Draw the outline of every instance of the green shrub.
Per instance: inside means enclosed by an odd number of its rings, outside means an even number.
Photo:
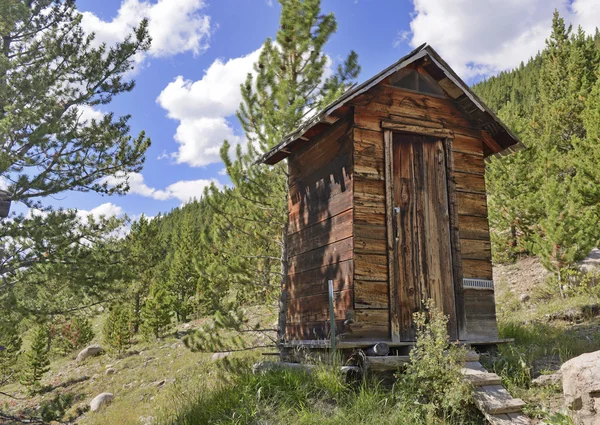
[[[62,419],[65,414],[66,410],[72,405],[75,398],[74,394],[70,393],[64,394],[56,394],[53,399],[43,401],[40,408],[40,414],[41,418],[45,421],[57,421]]]
[[[450,343],[447,331],[448,318],[436,308],[430,299],[425,305],[424,311],[414,314],[414,322],[417,327],[416,345],[410,353],[411,363],[406,367],[406,372],[400,375],[395,390],[405,406],[409,407],[422,423],[435,423],[442,419],[454,422],[464,422],[473,414],[472,407],[472,386],[464,380],[461,370],[466,353],[466,349]]]

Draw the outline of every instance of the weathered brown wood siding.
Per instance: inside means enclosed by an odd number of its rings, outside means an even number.
[[[334,296],[336,327],[340,332],[349,311],[353,310],[353,220],[352,125],[351,116],[333,125],[325,132],[315,137],[289,156],[289,213],[290,225],[289,248],[289,272],[287,290],[287,306],[286,327],[288,339],[320,339],[328,337],[329,328],[328,279],[334,280]]]
[[[481,132],[457,106],[451,99],[432,96],[400,89],[383,82],[350,102],[354,109],[354,274],[354,296],[355,320],[351,334],[353,338],[383,338],[389,336],[389,311],[388,260],[386,248],[386,233],[384,149],[384,136],[380,121],[385,120],[424,127],[443,128],[450,130],[454,133],[452,149],[458,208],[458,227],[462,257],[462,271],[465,278],[492,279],[491,257],[484,175],[484,152]],[[465,290],[464,297],[467,322],[467,335],[460,338],[497,337],[493,291]]]

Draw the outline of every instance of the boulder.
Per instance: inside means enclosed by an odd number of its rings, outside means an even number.
[[[566,405],[574,414],[581,424],[588,425],[600,425],[600,351],[587,353],[572,359],[564,363],[561,368],[563,391]]]
[[[106,375],[111,375],[116,374],[117,370],[114,368],[107,368],[104,373]]]
[[[555,385],[561,383],[561,378],[562,378],[561,374],[557,373],[553,373],[555,374],[550,374],[542,375],[532,380],[532,385],[541,387]]]
[[[77,362],[81,362],[88,358],[89,357],[97,355],[103,352],[105,350],[100,346],[96,344],[87,347],[82,350],[78,355],[76,359]]]
[[[90,405],[90,410],[93,411],[97,411],[105,405],[109,404],[112,400],[113,400],[114,396],[112,393],[105,392],[107,393],[102,393],[96,396],[95,398],[91,400]]]

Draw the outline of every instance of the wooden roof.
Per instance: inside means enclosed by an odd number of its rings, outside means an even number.
[[[492,154],[498,154],[502,155],[522,148],[520,141],[516,135],[503,123],[460,78],[437,53],[431,46],[423,44],[395,63],[361,84],[350,89],[337,99],[309,119],[293,132],[288,135],[277,145],[263,155],[259,162],[273,165],[286,158],[298,144],[306,141],[321,131],[319,127],[326,126],[338,119],[340,113],[348,113],[346,103],[367,91],[391,75],[410,64],[420,60],[428,59],[424,67],[429,74],[437,81],[444,90],[471,119],[490,135],[493,140],[488,141],[490,145],[494,147]]]

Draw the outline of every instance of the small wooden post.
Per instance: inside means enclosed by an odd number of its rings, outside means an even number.
[[[330,326],[331,348],[331,352],[334,353],[336,349],[336,331],[335,322],[333,290],[333,280],[328,280],[329,292],[329,299],[330,321]]]

